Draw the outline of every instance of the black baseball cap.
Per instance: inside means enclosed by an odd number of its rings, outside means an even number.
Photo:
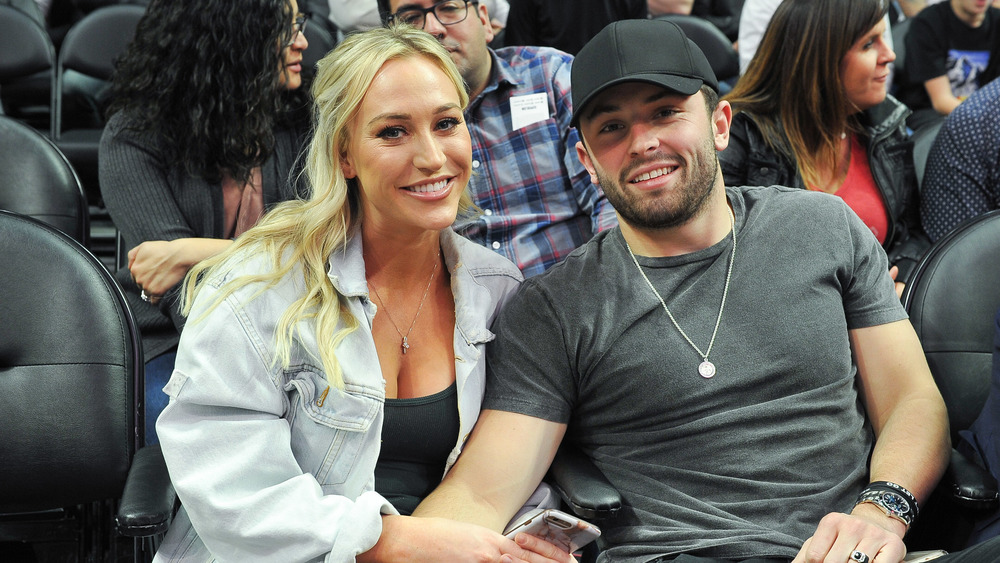
[[[705,84],[719,93],[718,81],[704,53],[675,23],[656,19],[630,19],[612,22],[590,40],[577,54],[572,66],[571,83],[573,110],[572,125],[576,126],[582,111],[591,100],[605,89],[626,82],[636,81],[651,83],[690,97]]]

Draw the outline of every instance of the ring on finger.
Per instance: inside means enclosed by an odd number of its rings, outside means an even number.
[[[143,288],[140,294],[140,298],[144,301],[148,303],[150,302],[150,297]]]
[[[849,561],[857,563],[869,563],[870,557],[866,554],[858,550],[854,550],[850,556]]]

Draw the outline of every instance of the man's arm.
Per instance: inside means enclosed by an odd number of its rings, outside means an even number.
[[[890,481],[903,485],[920,501],[927,498],[945,470],[949,458],[950,440],[946,407],[931,374],[918,339],[909,321],[905,320],[885,325],[853,330],[850,335],[860,380],[863,400],[876,435],[876,441],[870,468],[872,481]]]
[[[907,319],[883,325],[851,330],[850,339],[858,374],[862,399],[876,436],[870,469],[870,481],[889,481],[902,485],[921,502],[927,498],[945,470],[949,454],[950,442],[946,408],[932,377],[916,335]],[[876,553],[891,554],[901,560],[906,551],[901,540],[906,526],[871,505],[857,505],[850,515],[832,514],[823,519],[816,532],[803,546],[794,563],[822,561],[833,550],[858,549],[872,556]]]
[[[961,104],[962,100],[953,95],[949,79],[947,75],[943,75],[928,80],[924,82],[924,86],[930,98],[933,108],[939,113],[943,115],[948,115]]]

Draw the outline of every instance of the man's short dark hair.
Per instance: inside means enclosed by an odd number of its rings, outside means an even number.
[[[700,90],[704,97],[709,115],[710,117],[718,105],[720,98],[719,94],[709,86],[703,85]]]

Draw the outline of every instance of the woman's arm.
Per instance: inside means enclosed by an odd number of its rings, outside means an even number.
[[[146,293],[154,304],[171,289],[182,281],[191,267],[199,262],[222,252],[233,243],[228,239],[194,238],[183,238],[170,241],[145,241],[128,252],[128,267],[134,280]]]
[[[175,185],[174,170],[166,163],[164,153],[149,137],[126,129],[128,122],[124,115],[116,114],[111,119],[101,139],[100,152],[100,182],[102,195],[113,222],[127,244],[137,246],[147,241],[164,241],[213,236],[203,225],[212,225],[215,211],[209,191],[212,187],[208,182],[203,183],[204,191],[198,194],[190,188],[184,193],[195,200],[185,207],[199,210],[200,217],[190,216],[176,198],[175,190],[182,189]],[[170,294],[160,308],[170,314],[178,328],[184,324],[178,309],[176,296]],[[159,288],[164,282],[153,282],[154,295],[166,295],[168,288]],[[148,282],[152,275],[143,269],[137,276]],[[138,293],[139,287],[125,283],[125,290]]]

